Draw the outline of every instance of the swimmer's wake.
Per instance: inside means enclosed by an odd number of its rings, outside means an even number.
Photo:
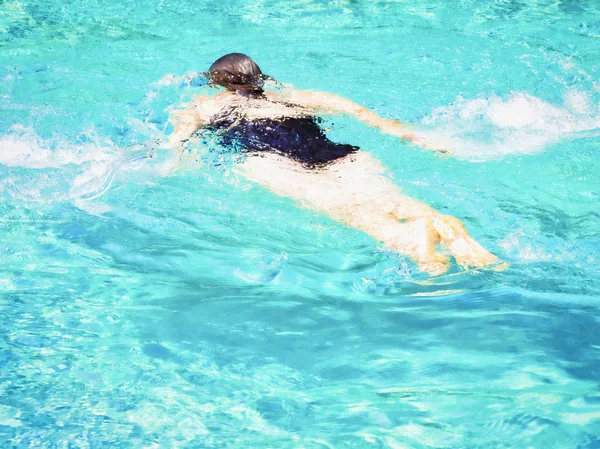
[[[600,117],[592,106],[592,101],[583,93],[575,93],[565,94],[564,105],[551,104],[526,92],[515,92],[506,98],[494,96],[466,100],[460,97],[452,104],[434,109],[430,115],[422,120],[422,125],[431,126],[444,135],[453,156],[466,158],[472,161],[480,161],[512,154],[535,153],[562,140],[591,139],[600,137]],[[469,137],[476,135],[480,137]]]
[[[159,145],[159,141],[150,141],[142,144],[136,144],[123,148],[118,159],[109,164],[108,168],[101,175],[96,176],[80,185],[76,185],[71,188],[69,196],[76,201],[88,201],[96,199],[105,194],[110,188],[118,172],[127,165],[145,159],[154,158]]]

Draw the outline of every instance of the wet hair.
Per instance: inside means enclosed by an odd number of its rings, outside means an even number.
[[[210,66],[209,71],[210,78],[212,83],[225,87],[229,90],[260,94],[263,92],[262,88],[264,76],[258,65],[247,55],[240,53],[230,53],[219,58]]]

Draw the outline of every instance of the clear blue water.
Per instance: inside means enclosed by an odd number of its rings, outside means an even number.
[[[595,1],[452,1],[395,2],[347,0],[193,2],[189,0],[51,1],[2,0],[0,14],[0,448],[479,448],[600,449],[600,324],[599,320],[600,230],[600,5]],[[237,178],[226,155],[210,152],[202,166],[191,164],[173,175],[166,170],[167,154],[121,166],[120,148],[168,135],[167,108],[203,90],[182,78],[233,50],[253,55],[266,73],[298,87],[339,93],[387,116],[432,127],[455,141],[457,157],[443,158],[411,148],[347,119],[330,120],[332,138],[361,145],[380,158],[405,192],[464,220],[473,235],[512,266],[503,273],[462,273],[429,280],[407,261],[366,236]]]

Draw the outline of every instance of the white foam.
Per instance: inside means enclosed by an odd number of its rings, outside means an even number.
[[[565,104],[567,108],[573,111],[578,114],[586,115],[590,115],[599,112],[593,110],[592,102],[588,94],[574,90],[571,90],[566,93],[564,97]]]
[[[172,74],[168,74],[164,76],[155,83],[151,85],[159,88],[167,86],[180,86],[184,84],[191,84],[193,80],[200,79],[205,80],[205,75],[201,72],[189,72],[180,76]]]
[[[565,138],[576,138],[578,133],[589,131],[600,130],[600,108],[593,104],[588,94],[571,89],[564,96],[562,105],[553,105],[525,92],[515,92],[505,99],[494,95],[489,97],[467,100],[460,96],[452,105],[437,108],[423,120],[423,124],[434,126],[436,139],[443,139],[446,146],[452,146],[452,154],[474,160],[494,158],[508,154],[524,154],[540,151],[549,145]],[[486,131],[491,137],[487,140],[477,140],[465,136]]]
[[[99,141],[80,145],[76,145],[65,140],[45,140],[39,137],[32,129],[20,125],[16,125],[11,128],[9,133],[0,137],[0,164],[12,167],[35,168],[54,168],[70,164],[81,164],[88,161],[99,161],[108,160],[115,151],[115,147]]]
[[[178,162],[178,158],[171,152],[162,152],[158,162],[150,167],[144,162],[155,156],[160,145],[160,140],[148,140],[141,144],[133,145],[119,149],[109,140],[100,140],[91,131],[86,134],[87,143],[78,145],[61,138],[43,139],[31,129],[18,125],[12,127],[7,135],[0,136],[0,165],[30,169],[61,169],[61,175],[46,172],[37,173],[35,177],[23,176],[16,172],[0,180],[0,191],[6,191],[11,195],[22,200],[40,202],[60,201],[69,198],[79,204],[99,198],[110,189],[117,174],[123,171],[139,171],[144,166],[145,173],[160,176],[170,175]]]
[[[109,161],[102,163],[94,162],[82,173],[76,176],[73,181],[70,193],[70,197],[84,200],[93,200],[105,194],[110,188],[118,172],[124,169],[135,169],[135,164],[149,158],[153,158],[158,146],[158,142],[148,142],[148,143],[129,146],[121,150],[118,155]],[[165,170],[166,165],[169,169],[173,163],[173,158],[166,163],[161,164],[158,169],[153,171],[162,174]]]

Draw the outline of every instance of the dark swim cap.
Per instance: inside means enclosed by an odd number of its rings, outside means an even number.
[[[264,75],[259,67],[249,56],[239,53],[231,53],[221,57],[212,64],[209,69],[210,78],[213,83],[220,85],[229,89],[243,88],[260,89],[263,83]]]

